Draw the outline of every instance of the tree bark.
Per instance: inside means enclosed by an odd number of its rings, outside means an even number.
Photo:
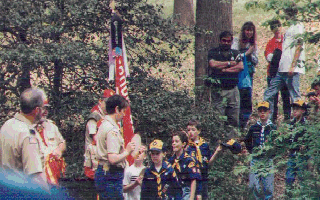
[[[193,0],[174,0],[174,13],[176,22],[181,26],[188,26],[186,27],[194,26],[195,24],[194,12],[193,7]]]
[[[232,31],[232,0],[197,0],[196,17],[195,45],[195,76],[196,106],[203,101],[208,101],[210,92],[209,88],[205,87],[203,79],[205,75],[207,75],[208,64],[207,55],[209,50],[214,47],[218,46],[219,40],[219,34],[223,31]]]

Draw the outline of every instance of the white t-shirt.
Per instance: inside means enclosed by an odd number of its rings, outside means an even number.
[[[305,28],[303,24],[302,23],[298,23],[298,24],[290,26],[286,32],[284,36],[284,40],[282,46],[282,54],[281,59],[279,65],[279,72],[288,72],[291,66],[296,48],[295,46],[291,47],[292,44],[296,44],[299,38],[302,38],[298,36],[304,33],[305,32]],[[305,45],[303,44],[302,48],[303,48],[299,58],[296,66],[295,67],[294,72],[297,72],[303,74],[305,73],[305,67],[304,63],[305,59]]]
[[[137,167],[133,164],[131,166],[125,169],[123,184],[124,185],[128,185],[135,182],[135,181],[139,176],[141,172],[144,167],[145,166]],[[141,188],[141,186],[137,185],[132,191],[128,192],[127,191],[127,195],[125,195],[125,200],[140,200]]]

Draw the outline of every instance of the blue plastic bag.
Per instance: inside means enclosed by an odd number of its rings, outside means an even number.
[[[238,83],[238,87],[239,89],[250,88],[252,87],[251,79],[249,74],[248,69],[247,59],[244,53],[243,58],[243,65],[244,69],[238,74],[239,81]]]

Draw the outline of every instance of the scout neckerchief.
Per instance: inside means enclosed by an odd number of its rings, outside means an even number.
[[[40,136],[45,146],[48,146],[45,140],[44,135],[44,127],[42,123],[42,122],[36,125],[36,129]]]
[[[265,127],[271,124],[272,124],[272,120],[271,122],[270,118],[264,126],[259,119],[257,122],[257,124],[259,124],[262,128],[260,132],[260,144],[258,144],[262,147],[264,145],[265,139],[265,132],[264,134],[265,130]]]
[[[199,142],[198,143],[192,142],[194,141],[189,140],[189,144],[190,146],[194,146],[196,149],[196,157],[198,161],[202,164],[203,160],[200,148],[201,145],[205,143],[204,139],[200,137],[199,140]]]
[[[172,166],[174,168],[175,168],[180,172],[181,172],[181,168],[179,164],[179,163],[181,156],[184,156],[184,150],[183,153],[177,158],[176,156],[174,162]]]
[[[162,167],[160,171],[160,173],[159,173],[156,171],[151,171],[151,173],[155,175],[157,179],[157,181],[158,187],[157,185],[158,195],[160,197],[162,197],[162,191],[163,193],[161,182],[161,173],[162,175],[165,171],[166,172],[165,168]]]

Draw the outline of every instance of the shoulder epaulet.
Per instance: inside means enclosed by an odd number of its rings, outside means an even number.
[[[46,121],[55,125],[56,125],[56,122],[52,120],[48,119],[46,119]]]
[[[101,115],[100,114],[96,112],[91,112],[93,113],[89,113],[91,114],[89,115],[87,120],[90,121],[88,120],[93,119],[98,122],[101,118]]]

